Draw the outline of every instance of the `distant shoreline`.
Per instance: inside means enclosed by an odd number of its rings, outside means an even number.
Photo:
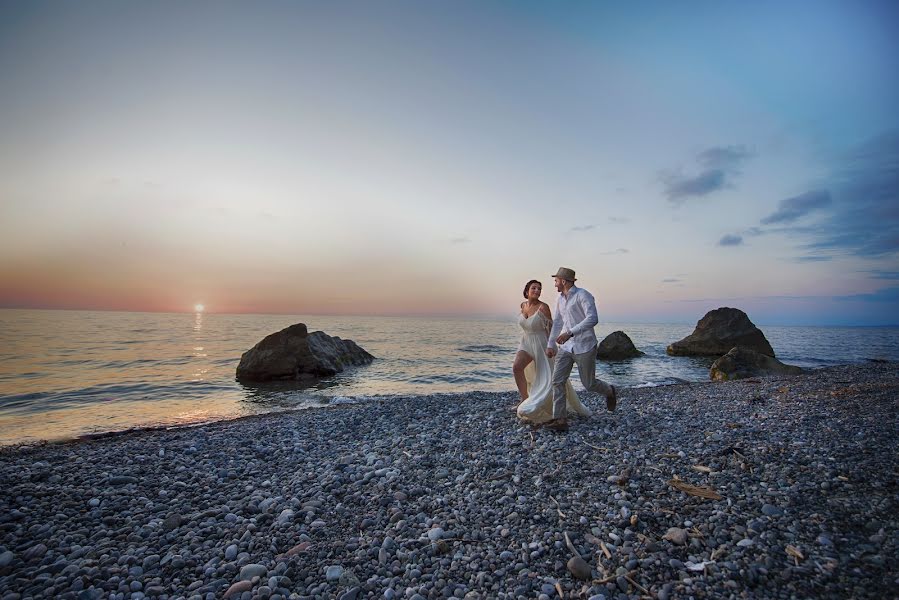
[[[891,557],[899,553],[895,474],[899,471],[899,362],[828,367],[799,376],[621,390],[619,411],[606,414],[598,397],[584,395],[595,416],[576,420],[567,435],[531,428],[515,420],[513,392],[435,394],[254,416],[182,428],[133,431],[80,440],[0,448],[0,531],[0,594],[59,596],[93,589],[104,596],[141,589],[145,595],[184,598],[244,590],[263,595],[372,598],[455,593],[468,598],[535,597],[558,584],[565,594],[640,593],[639,585],[657,597],[730,594],[880,597],[899,577]],[[576,580],[565,566],[571,556],[564,532],[592,570],[587,581]],[[673,477],[720,494],[719,501],[690,496],[668,484]]]

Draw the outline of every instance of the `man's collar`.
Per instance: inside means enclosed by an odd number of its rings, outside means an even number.
[[[578,289],[576,285],[573,284],[568,290],[567,292],[562,291],[564,292],[561,294],[567,298],[576,290]]]

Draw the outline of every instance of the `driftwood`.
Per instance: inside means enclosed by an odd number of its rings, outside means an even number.
[[[679,479],[672,479],[668,481],[669,485],[692,496],[702,497],[707,499],[718,500],[722,499],[721,495],[711,488],[695,486],[687,483]]]

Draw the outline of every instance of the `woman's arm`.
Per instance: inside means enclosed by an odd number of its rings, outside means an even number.
[[[545,327],[547,335],[549,334],[552,328],[553,322],[550,307],[545,303],[541,303],[539,310],[544,316],[546,320],[546,324]]]

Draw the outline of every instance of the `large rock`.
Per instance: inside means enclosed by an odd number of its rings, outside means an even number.
[[[726,354],[715,361],[710,368],[710,379],[722,381],[769,375],[799,375],[803,370],[799,367],[784,364],[775,358],[757,352],[748,348],[738,346],[733,348]]]
[[[597,348],[597,358],[604,360],[622,360],[641,356],[645,354],[637,349],[631,339],[622,331],[615,331],[604,338]]]
[[[309,334],[305,324],[298,323],[266,337],[242,355],[236,371],[237,380],[245,381],[294,380],[302,381],[331,376],[350,366],[370,364],[374,357],[352,341],[330,336],[320,331]]]
[[[775,356],[774,350],[761,331],[752,323],[744,312],[735,308],[722,307],[708,312],[698,323],[693,333],[681,340],[670,344],[666,350],[669,355],[678,356],[722,356],[737,346],[742,346],[771,357]]]

